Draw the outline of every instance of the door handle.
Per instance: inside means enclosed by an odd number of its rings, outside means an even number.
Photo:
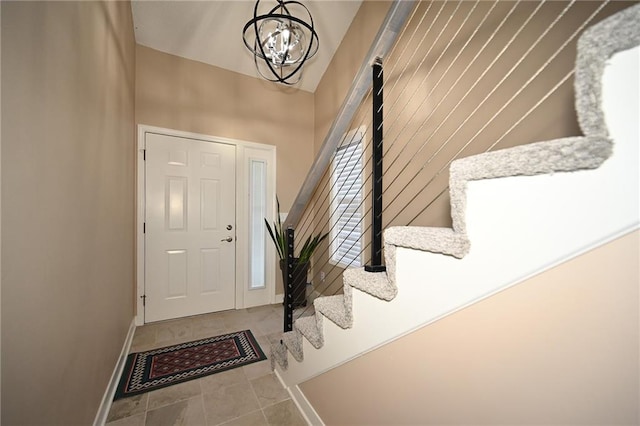
[[[221,240],[221,242],[231,242],[233,241],[233,237],[230,236],[226,238]]]

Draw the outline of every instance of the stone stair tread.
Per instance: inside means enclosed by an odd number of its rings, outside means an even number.
[[[287,370],[288,366],[287,347],[283,344],[279,342],[271,344],[270,357],[271,367],[274,371],[276,363],[281,366],[282,369]]]
[[[346,309],[343,295],[335,295],[333,296],[327,296],[319,297],[314,300],[314,306],[317,312],[319,312],[328,318],[342,329],[351,328],[352,324],[352,318],[351,311]]]
[[[319,349],[324,345],[323,333],[321,331],[321,324],[318,324],[318,321],[315,316],[309,316],[305,317],[302,317],[296,320],[294,324],[294,328],[295,328],[312,344],[314,348]]]
[[[349,285],[375,297],[387,301],[394,299],[397,294],[397,287],[391,283],[386,272],[382,272],[378,273],[368,272],[363,268],[351,268],[344,271],[343,276],[345,285]]]
[[[384,232],[384,243],[402,247],[450,255],[458,258],[462,258],[468,253],[470,245],[467,236],[464,234],[456,232],[450,228],[419,227],[415,226],[397,226],[388,228]]]
[[[285,332],[282,337],[284,344],[297,362],[302,362],[304,357],[303,358],[302,340],[301,336],[298,331],[293,331]]]

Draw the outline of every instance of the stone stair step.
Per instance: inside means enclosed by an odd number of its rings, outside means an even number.
[[[320,297],[314,300],[314,306],[317,312],[321,313],[337,325],[344,329],[352,327],[352,317],[351,310],[345,307],[345,295],[335,295],[333,296],[328,296]]]
[[[270,353],[270,357],[271,367],[274,371],[276,363],[283,369],[285,370],[288,368],[288,364],[287,347],[283,343],[277,342],[271,344]]]
[[[318,324],[318,320],[315,315],[314,316],[302,317],[296,320],[294,324],[294,328],[295,328],[312,344],[314,348],[319,349],[324,345],[324,340],[322,330],[322,323]],[[320,317],[319,321],[322,321],[322,316],[318,316]]]
[[[302,362],[304,358],[303,354],[302,343],[302,335],[296,330],[292,330],[294,331],[285,332],[282,337],[283,342],[296,361]]]
[[[456,232],[450,228],[417,227],[413,226],[397,226],[388,228],[384,232],[384,238],[385,244],[449,255],[459,258],[463,257],[468,253],[470,246],[467,235]]]
[[[365,268],[352,268],[344,271],[343,276],[345,284],[358,289],[366,293],[383,300],[388,301],[392,300],[397,294],[397,287],[391,283],[386,272],[374,273],[365,271]]]

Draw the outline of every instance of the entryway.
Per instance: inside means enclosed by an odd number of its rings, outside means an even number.
[[[263,220],[272,218],[275,181],[275,147],[140,125],[139,140],[140,154],[138,176],[138,247],[138,324],[273,303],[275,299],[275,276],[273,255],[269,251],[264,239]]]

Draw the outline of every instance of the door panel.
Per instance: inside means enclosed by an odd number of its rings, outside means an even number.
[[[149,322],[235,308],[235,146],[172,136],[146,133],[145,189],[146,205],[145,264],[145,322]]]

